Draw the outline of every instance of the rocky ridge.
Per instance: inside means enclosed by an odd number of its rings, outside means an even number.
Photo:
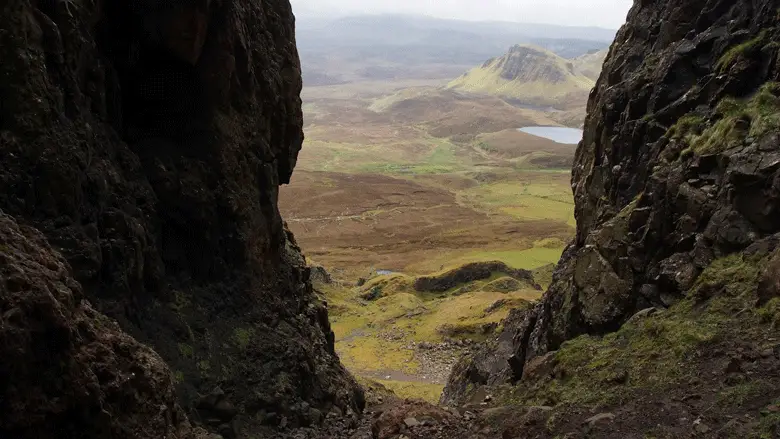
[[[301,253],[278,213],[278,185],[288,182],[303,140],[300,67],[294,39],[294,18],[288,1],[239,2],[224,0],[196,0],[168,3],[142,0],[104,2],[11,0],[0,7],[0,184],[3,236],[12,242],[0,246],[0,256],[11,264],[2,277],[0,328],[5,368],[0,393],[5,408],[0,416],[0,436],[39,437],[46,428],[58,428],[63,437],[188,437],[186,416],[177,408],[173,385],[191,419],[228,437],[265,426],[311,424],[330,409],[359,411],[363,404],[362,391],[338,362],[324,304],[315,297]],[[22,421],[18,409],[26,396],[38,414]],[[107,420],[87,429],[79,420],[102,414]],[[49,378],[36,388],[26,374]],[[50,353],[41,348],[46,339],[58,347]],[[151,351],[132,339],[150,345],[172,369]],[[52,270],[36,272],[39,264]]]
[[[456,90],[489,94],[520,101],[521,103],[542,106],[564,106],[574,102],[584,102],[588,92],[594,83],[593,79],[579,71],[579,63],[575,60],[569,60],[539,47],[528,45],[516,45],[511,47],[505,55],[490,59],[450,83],[448,87]]]
[[[690,395],[709,403],[739,386],[762,388],[758,393],[747,392],[739,406],[722,409],[723,419],[696,421],[697,427],[636,415],[621,426],[644,435],[658,421],[659,437],[770,435],[778,433],[778,420],[766,412],[780,396],[780,383],[770,375],[778,368],[778,289],[766,289],[776,269],[780,226],[776,212],[780,197],[780,124],[777,119],[780,102],[778,50],[780,16],[775,1],[689,0],[685,1],[636,2],[609,53],[602,73],[589,99],[584,139],[578,146],[572,178],[578,234],[565,251],[555,271],[550,289],[533,309],[515,311],[504,324],[504,332],[482,351],[459,362],[441,400],[452,405],[472,400],[478,389],[508,386],[516,401],[546,400],[550,403],[609,406],[618,392],[624,405],[671,404],[669,398],[681,398],[692,412],[705,410],[703,402],[690,403]],[[728,422],[729,413],[742,413],[748,421]],[[668,357],[658,353],[671,348],[676,352]]]

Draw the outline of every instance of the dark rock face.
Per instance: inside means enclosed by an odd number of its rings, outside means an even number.
[[[154,348],[174,371],[183,405],[188,407],[218,386],[241,415],[231,421],[238,431],[252,423],[306,423],[312,407],[360,409],[363,393],[337,360],[325,307],[316,300],[303,257],[277,211],[278,185],[288,182],[302,142],[301,81],[291,8],[287,0],[252,2],[214,0],[167,2],[122,0],[106,2],[12,0],[4,5],[0,28],[0,196],[0,209],[21,224],[36,228],[67,261],[73,276],[96,309],[119,322],[121,329]],[[64,411],[77,402],[53,388],[44,390],[40,398],[59,398]],[[26,366],[37,373],[55,373],[43,362]],[[4,402],[10,389],[4,385],[0,390]]]
[[[514,269],[501,262],[479,262],[467,264],[437,276],[425,277],[418,277],[414,284],[415,290],[421,292],[431,292],[442,293],[458,285],[479,280],[489,279],[494,273],[503,273],[512,278],[526,283],[537,290],[541,290],[540,286],[536,284],[530,271],[519,269]]]
[[[496,67],[501,69],[500,77],[504,79],[510,81],[517,79],[521,79],[528,82],[535,81],[544,81],[552,83],[558,83],[563,82],[566,78],[566,72],[550,61],[551,57],[549,53],[544,52],[531,47],[517,45],[510,48],[508,54],[502,57],[499,61]],[[570,66],[569,73],[573,73],[573,67]]]
[[[67,263],[50,247],[41,233],[29,227],[19,225],[7,215],[0,214],[0,313],[0,353],[3,359],[0,363],[0,434],[10,438],[163,438],[212,438],[201,429],[192,429],[177,402],[169,368],[157,354],[122,331],[116,322],[96,312],[85,299],[79,283],[73,279]]]
[[[694,285],[702,270],[719,257],[747,248],[752,243],[780,232],[780,126],[774,118],[780,108],[778,50],[780,24],[776,1],[691,0],[671,1],[636,1],[606,60],[603,71],[589,101],[584,137],[577,150],[572,179],[576,205],[577,235],[561,257],[548,292],[534,309],[514,312],[499,339],[479,353],[462,361],[455,369],[442,400],[450,404],[467,398],[469,384],[495,384],[520,380],[528,362],[558,348],[565,341],[585,333],[600,334],[615,330],[638,311],[651,307],[666,308],[680,299]],[[762,301],[777,295],[771,266],[762,284]]]

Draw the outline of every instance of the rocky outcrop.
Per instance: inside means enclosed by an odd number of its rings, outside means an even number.
[[[442,293],[459,285],[479,280],[487,279],[497,273],[504,274],[511,278],[524,283],[530,288],[541,290],[541,287],[535,283],[532,273],[528,270],[514,269],[501,262],[484,262],[470,263],[435,276],[426,276],[417,278],[414,283],[414,289],[419,292],[429,292]]]
[[[118,438],[216,438],[199,429],[192,429],[177,402],[170,371],[162,359],[151,349],[139,343],[121,330],[116,322],[102,315],[92,308],[63,258],[49,247],[44,236],[30,227],[20,226],[9,216],[0,213],[0,350],[3,360],[0,364],[0,431],[3,437],[29,439],[49,437]]]
[[[109,2],[12,0],[4,3],[0,32],[0,209],[25,228],[36,228],[70,267],[69,289],[82,288],[85,298],[100,312],[117,321],[122,330],[155,349],[173,370],[182,403],[200,423],[194,404],[218,386],[239,416],[218,418],[212,428],[235,433],[256,424],[309,424],[313,409],[360,409],[363,394],[336,358],[326,308],[315,298],[304,259],[277,211],[278,185],[288,182],[302,142],[301,77],[294,37],[294,21],[288,0],[253,2],[214,0],[167,2],[118,0]],[[115,329],[110,329],[132,349],[100,360],[108,380],[124,380],[133,360],[142,364],[136,374],[153,373],[154,385],[140,384],[136,391],[157,394],[148,403],[159,400],[172,407],[172,390],[158,358]],[[97,388],[79,395],[80,380],[73,378],[34,394],[43,408],[56,403],[63,413],[83,407],[101,407]],[[21,373],[56,374],[56,366],[33,356],[22,358],[4,379],[15,384],[13,396],[26,393]],[[75,301],[67,314],[44,314],[38,324],[77,328]],[[97,367],[95,356],[74,357],[74,367]],[[12,404],[10,386],[0,386],[3,402]],[[84,302],[82,306],[95,322],[104,320]],[[14,437],[25,437],[22,424],[14,424]],[[71,346],[64,339],[63,359]]]
[[[554,106],[562,108],[573,106],[581,107],[586,100],[588,91],[594,84],[592,66],[594,62],[586,58],[574,60],[565,59],[545,49],[530,45],[516,45],[511,47],[507,53],[499,57],[489,59],[484,63],[451,82],[447,87],[458,90],[498,96],[526,104],[541,106]],[[579,70],[580,66],[590,68],[588,75]]]
[[[492,62],[483,64],[483,69],[492,66],[500,71],[500,77],[509,81],[520,79],[527,82],[540,81],[549,82],[553,84],[560,83],[566,79],[567,73],[573,74],[573,66],[569,63],[550,62],[550,58],[555,59],[550,52],[531,46],[516,45],[511,47],[508,53]]]
[[[556,269],[549,290],[535,308],[514,312],[506,322],[504,332],[492,345],[457,365],[442,399],[449,404],[465,400],[476,385],[496,384],[521,380],[529,363],[582,334],[604,334],[615,330],[641,309],[669,307],[689,294],[703,270],[721,257],[742,251],[755,242],[762,242],[763,254],[775,250],[780,224],[777,210],[780,205],[780,99],[778,49],[780,19],[775,1],[690,0],[680,1],[636,2],[608,55],[602,73],[590,97],[583,141],[578,146],[572,177],[577,223],[576,239],[567,247]],[[768,273],[759,285],[759,302],[766,302],[777,294]]]

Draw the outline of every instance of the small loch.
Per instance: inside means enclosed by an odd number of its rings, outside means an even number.
[[[564,127],[539,126],[519,128],[518,131],[536,136],[546,138],[555,142],[565,144],[578,144],[583,136],[583,131],[579,129]]]

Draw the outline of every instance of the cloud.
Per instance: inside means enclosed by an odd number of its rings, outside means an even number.
[[[309,15],[332,16],[387,13],[420,14],[444,18],[471,20],[493,20],[585,26],[598,26],[616,29],[624,23],[628,11],[632,4],[632,0],[291,0],[295,12]]]

